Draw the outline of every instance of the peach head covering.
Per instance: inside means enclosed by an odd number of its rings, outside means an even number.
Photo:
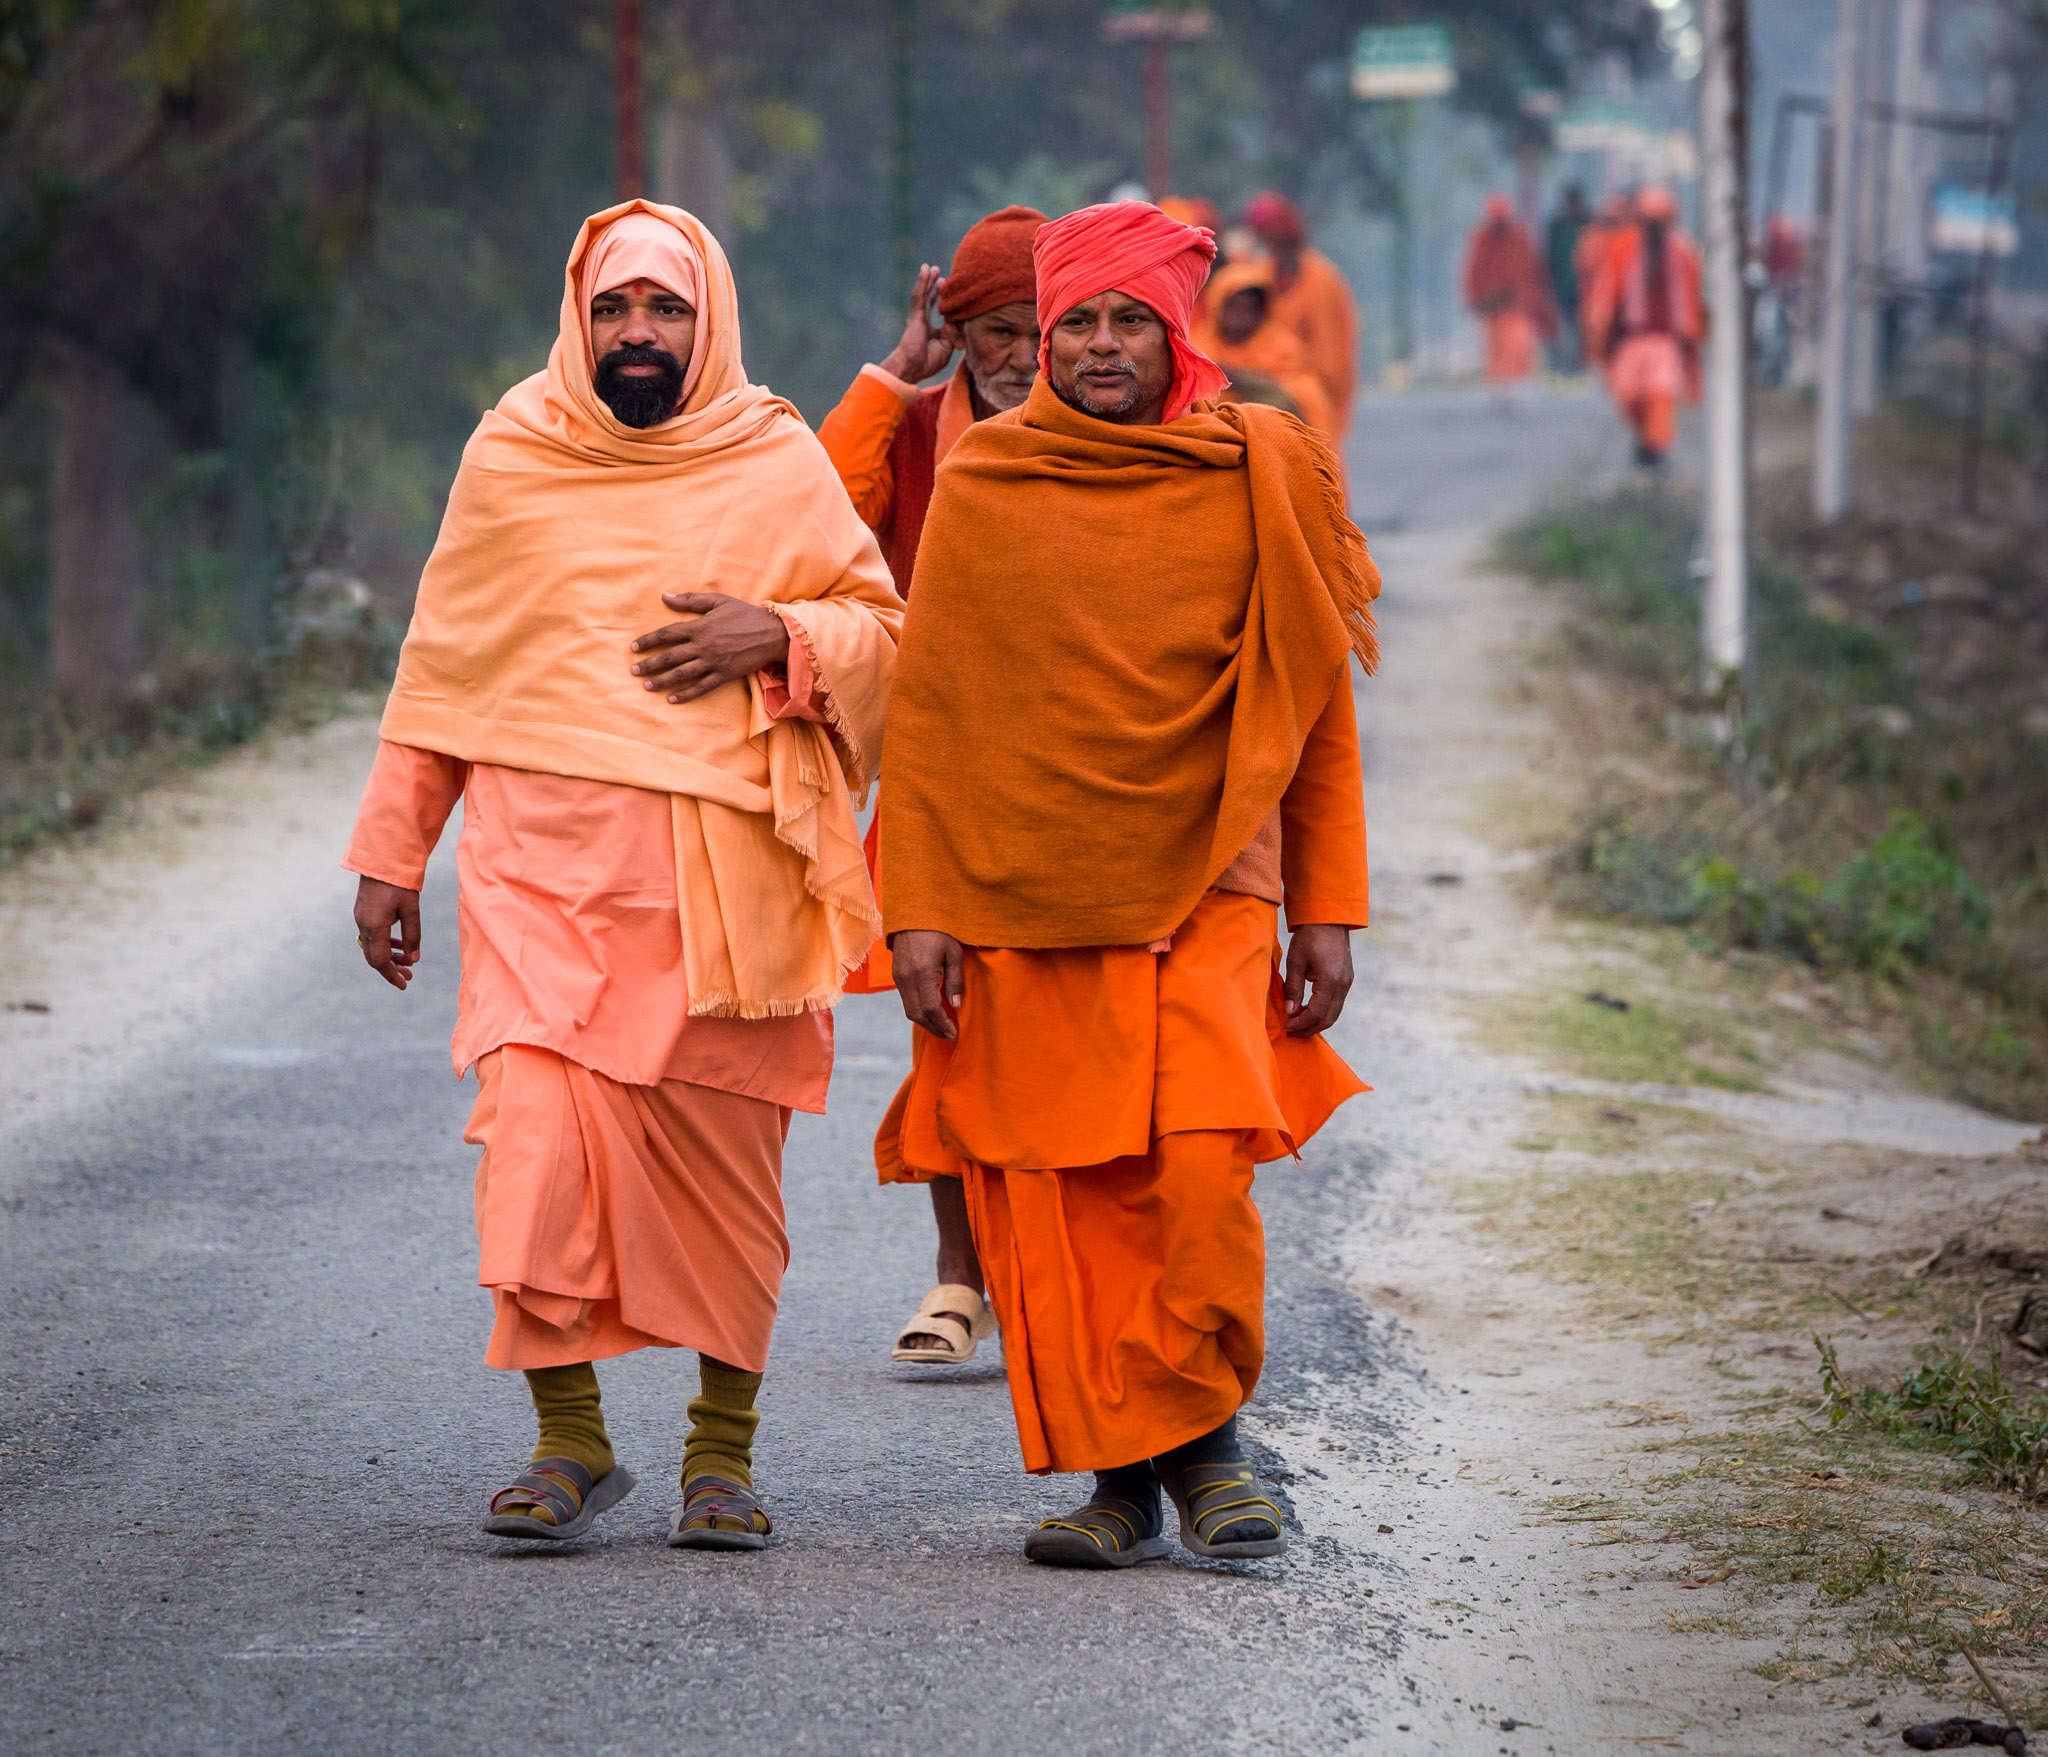
[[[647,279],[683,299],[697,314],[703,311],[704,272],[702,259],[684,232],[650,212],[630,212],[603,229],[586,254],[578,284],[593,373],[596,361],[594,344],[590,343],[589,307],[598,295],[640,279]],[[707,349],[696,346],[686,368],[681,396],[684,405],[701,374]]]
[[[681,210],[635,200],[587,219],[566,266],[558,333],[547,368],[510,389],[469,440],[419,592],[381,729],[386,740],[475,762],[593,780],[669,795],[691,1014],[762,1018],[832,1005],[844,974],[864,961],[879,923],[851,798],[874,778],[902,608],[873,536],[860,521],[823,449],[791,405],[745,378],[733,277],[715,237]],[[618,423],[592,386],[582,266],[609,227],[630,216],[673,229],[702,266],[694,386],[676,417],[644,431]],[[718,591],[771,609],[810,654],[829,726],[769,714],[758,674],[677,707],[630,675],[628,642],[671,618],[662,592]]]
[[[1087,207],[1039,228],[1034,247],[1041,329],[1040,370],[1049,378],[1049,354],[1054,326],[1062,315],[1085,300],[1113,290],[1146,303],[1166,323],[1176,369],[1163,419],[1174,421],[1198,401],[1217,396],[1229,383],[1227,374],[1191,344],[1188,332],[1193,306],[1208,277],[1217,249],[1212,231],[1177,221],[1149,202],[1133,200]]]

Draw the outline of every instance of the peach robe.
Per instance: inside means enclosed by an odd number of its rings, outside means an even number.
[[[475,1180],[481,1283],[493,1291],[496,1320],[485,1359],[495,1368],[540,1367],[599,1359],[651,1345],[692,1347],[752,1371],[764,1365],[787,1251],[779,1186],[781,1144],[791,1110],[823,1111],[831,1064],[832,1016],[817,1010],[759,1020],[690,1015],[668,796],[612,784],[480,764],[387,742],[380,746],[345,863],[350,870],[415,890],[456,799],[465,804],[458,868],[462,977],[452,1055],[458,1074],[475,1065],[481,1089],[464,1138],[485,1148]]]

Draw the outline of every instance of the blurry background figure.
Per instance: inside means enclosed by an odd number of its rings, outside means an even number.
[[[1537,339],[1551,340],[1559,328],[1548,276],[1528,227],[1517,217],[1507,196],[1489,196],[1481,221],[1472,229],[1462,279],[1464,300],[1480,319],[1485,333],[1485,373],[1503,412],[1512,406],[1512,385],[1535,372]]]
[[[1638,193],[1635,219],[1609,239],[1586,299],[1587,348],[1606,362],[1610,393],[1636,434],[1636,463],[1651,470],[1660,467],[1675,438],[1678,404],[1696,402],[1700,394],[1700,349],[1706,330],[1697,250],[1678,225],[1675,199],[1665,187],[1653,186]]]
[[[1213,275],[1206,289],[1207,310],[1199,310],[1190,334],[1195,346],[1224,368],[1231,378],[1227,400],[1272,404],[1293,413],[1341,447],[1343,436],[1334,405],[1296,334],[1272,315],[1272,265],[1266,260],[1232,264]]]
[[[1766,386],[1781,387],[1787,382],[1800,305],[1800,293],[1805,266],[1805,239],[1796,225],[1783,214],[1772,214],[1766,224],[1758,262],[1764,276],[1756,302],[1753,325],[1758,381]]]
[[[1580,292],[1578,253],[1581,239],[1592,217],[1581,183],[1566,184],[1558,207],[1546,225],[1545,256],[1558,318],[1558,330],[1550,351],[1554,370],[1565,373],[1577,372],[1583,364],[1583,340],[1579,322]]]
[[[1242,220],[1271,257],[1273,272],[1270,294],[1270,316],[1299,336],[1311,369],[1317,374],[1332,403],[1340,431],[1348,428],[1357,375],[1358,319],[1352,293],[1342,273],[1325,257],[1309,247],[1305,224],[1297,207],[1275,192],[1262,190],[1247,205]]]
[[[1578,290],[1577,313],[1581,350],[1588,369],[1603,373],[1607,362],[1593,341],[1589,310],[1590,297],[1609,251],[1620,234],[1631,222],[1634,210],[1626,193],[1608,196],[1581,231],[1573,257]]]
[[[1212,203],[1201,197],[1168,196],[1158,203],[1162,211],[1183,224],[1205,228],[1217,237],[1218,253],[1211,265],[1212,283],[1214,272],[1224,266],[1229,256],[1223,245],[1223,231],[1220,216]],[[1197,297],[1194,309],[1196,320],[1201,319],[1208,310],[1209,293],[1206,287]]]

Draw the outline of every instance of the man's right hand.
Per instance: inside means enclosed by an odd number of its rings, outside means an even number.
[[[943,270],[928,264],[921,268],[914,284],[911,304],[903,335],[896,348],[879,363],[883,370],[914,386],[941,370],[951,360],[956,344],[950,326],[933,327],[930,314],[931,301],[943,285]]]
[[[956,1016],[963,996],[964,952],[960,942],[941,931],[911,930],[894,935],[889,946],[894,979],[908,1019],[934,1036],[949,1041],[958,1039]]]
[[[359,944],[366,962],[391,985],[403,990],[410,981],[419,958],[421,935],[418,891],[361,876],[354,912]]]

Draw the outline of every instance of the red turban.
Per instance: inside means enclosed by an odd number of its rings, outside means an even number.
[[[1257,193],[1248,204],[1244,213],[1244,223],[1271,247],[1298,250],[1306,244],[1306,227],[1299,210],[1283,196],[1270,190]]]
[[[948,322],[961,323],[1012,302],[1031,302],[1035,295],[1033,240],[1048,216],[1033,208],[1013,205],[983,218],[964,233],[939,296],[940,313]]]
[[[1099,294],[1115,290],[1148,305],[1167,325],[1174,361],[1174,376],[1163,418],[1173,421],[1198,400],[1214,396],[1229,385],[1228,375],[1187,339],[1193,303],[1206,282],[1216,249],[1213,232],[1176,221],[1149,202],[1133,200],[1087,207],[1041,227],[1034,246],[1038,309],[1042,333],[1040,371],[1050,377],[1049,356],[1054,325],[1068,310]]]

